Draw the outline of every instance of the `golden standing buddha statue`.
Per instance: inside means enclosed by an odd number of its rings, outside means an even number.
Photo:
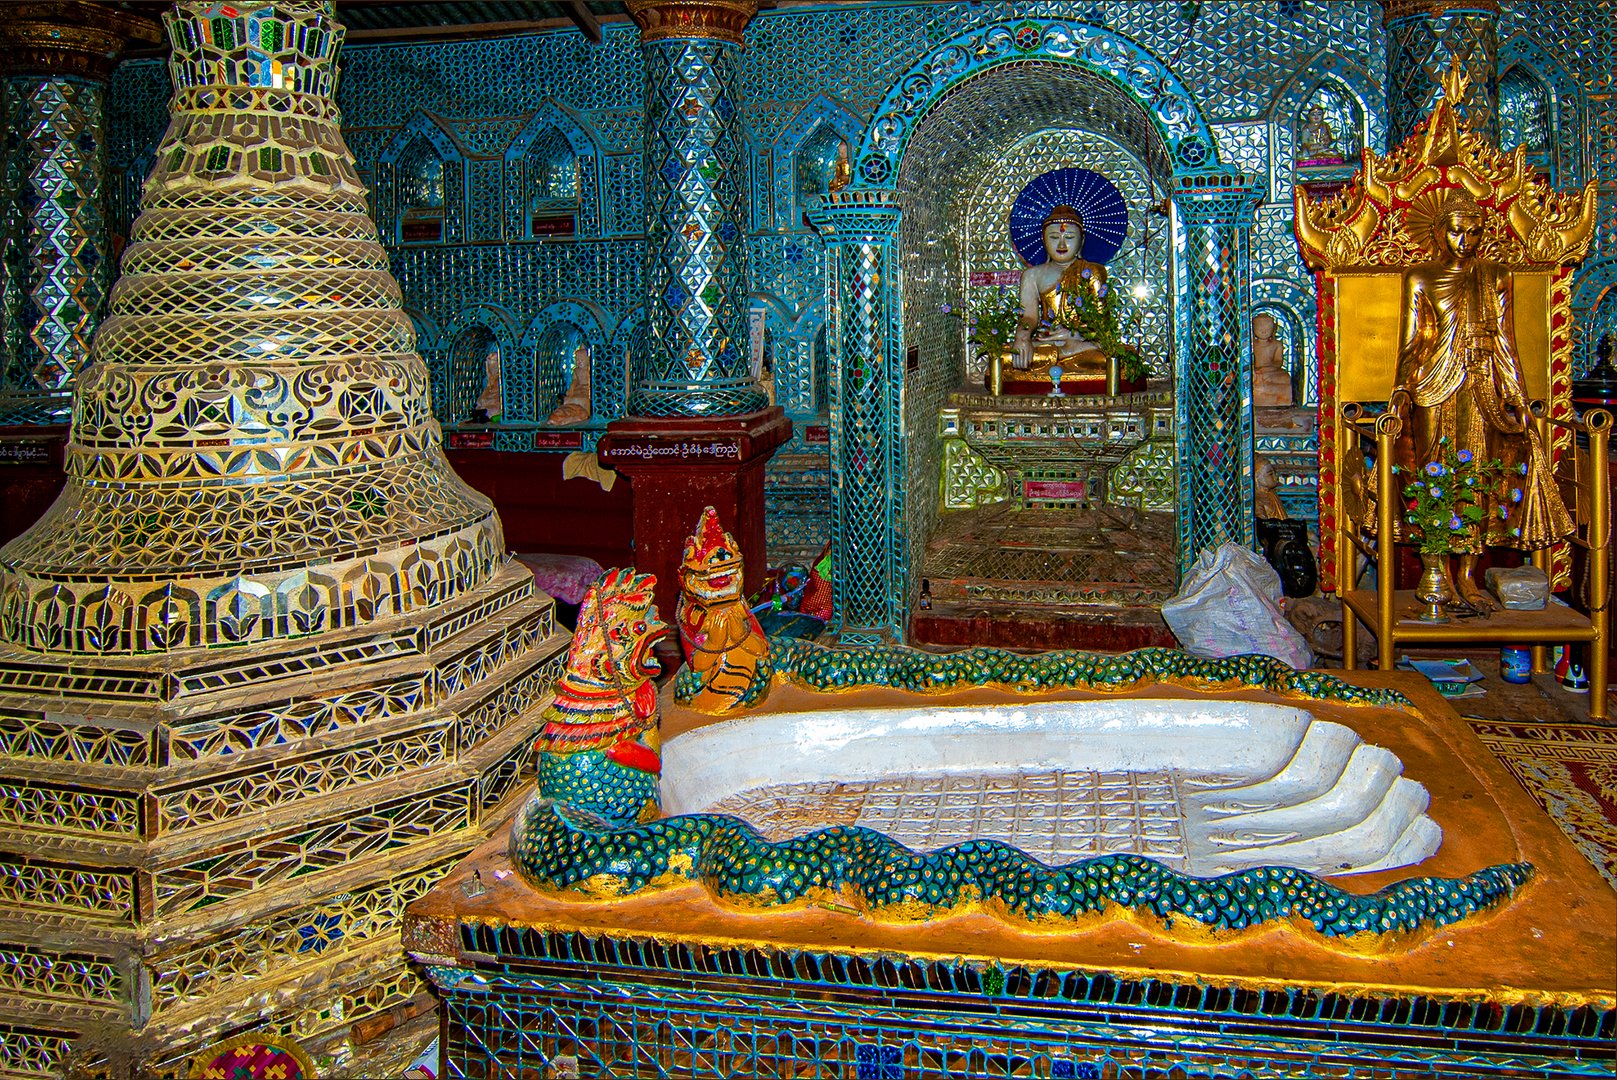
[[[1461,189],[1448,188],[1434,194],[1420,210],[1429,215],[1435,255],[1431,261],[1411,268],[1404,277],[1402,329],[1392,404],[1411,436],[1401,442],[1398,465],[1412,472],[1444,457],[1441,440],[1484,461],[1499,460],[1504,468],[1504,480],[1490,488],[1481,505],[1485,515],[1480,527],[1456,534],[1452,549],[1460,553],[1457,591],[1465,601],[1486,614],[1499,607],[1475,581],[1478,558],[1487,546],[1508,546],[1526,551],[1543,548],[1572,533],[1574,526],[1551,475],[1548,462],[1529,413],[1522,367],[1514,342],[1509,271],[1478,256],[1484,233],[1484,214],[1475,200]]]

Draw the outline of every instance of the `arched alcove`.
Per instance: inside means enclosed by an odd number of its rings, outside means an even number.
[[[1600,141],[1592,136],[1594,127],[1587,87],[1564,66],[1561,60],[1523,33],[1499,44],[1498,64],[1502,75],[1500,85],[1501,143],[1507,150],[1525,142],[1529,147],[1529,160],[1559,188],[1580,186],[1594,171]],[[1540,145],[1535,145],[1540,129],[1545,136]]]
[[[968,370],[970,309],[1024,267],[1009,241],[1007,222],[1011,203],[1024,184],[1053,167],[1073,166],[1098,170],[1118,185],[1128,203],[1131,245],[1119,255],[1118,285],[1141,288],[1142,298],[1129,297],[1133,315],[1141,318],[1140,338],[1159,374],[1168,377],[1176,366],[1170,312],[1175,278],[1167,221],[1151,212],[1168,194],[1173,171],[1168,145],[1135,98],[1116,81],[1078,66],[1029,60],[1004,64],[960,82],[916,122],[897,173],[896,191],[903,209],[898,241],[904,284],[902,327],[906,358],[903,393],[905,475],[903,505],[911,593],[917,588],[927,546],[940,526],[938,499],[943,440],[939,432],[939,413],[952,390],[981,387]],[[967,319],[955,311],[964,299]]]
[[[486,324],[475,322],[464,327],[451,339],[448,350],[448,370],[449,374],[447,407],[444,411],[447,421],[453,425],[473,421],[477,402],[484,390],[491,354],[500,354],[500,344],[495,333]],[[499,356],[496,363],[503,363],[503,356]]]
[[[445,162],[430,141],[418,135],[410,139],[395,161],[395,177],[398,214],[398,239],[404,243],[433,243],[443,240],[445,197]]]
[[[806,207],[814,197],[830,191],[840,183],[846,183],[846,170],[850,169],[851,145],[829,121],[821,120],[813,128],[798,148],[792,159],[793,201],[796,207]]]
[[[1364,111],[1353,93],[1334,79],[1326,78],[1315,85],[1295,113],[1289,118],[1293,161],[1299,167],[1330,165],[1356,162],[1364,145]]]
[[[1043,130],[1085,130],[1130,149],[1166,197],[1176,252],[1172,277],[1174,397],[1162,396],[1162,412],[1133,418],[1123,432],[1147,430],[1151,460],[1138,463],[1154,485],[1174,484],[1178,535],[1164,576],[1175,577],[1202,547],[1251,540],[1252,437],[1245,396],[1230,391],[1250,367],[1247,320],[1251,228],[1262,182],[1223,161],[1196,99],[1165,62],[1108,28],[1074,20],[1040,18],[991,23],[939,43],[892,81],[862,134],[849,187],[825,196],[810,216],[825,238],[836,313],[829,342],[837,633],[844,642],[872,642],[905,636],[919,580],[917,565],[936,522],[943,401],[964,378],[965,329],[945,308],[962,300],[964,274],[958,198],[1006,148]]]
[[[785,127],[770,149],[775,171],[772,185],[776,229],[799,230],[808,227],[805,216],[817,196],[832,190],[851,179],[852,154],[863,134],[863,125],[853,113],[824,94],[812,98]]]
[[[520,354],[528,360],[520,391],[514,384],[508,394],[514,409],[518,407],[512,395],[521,394],[525,402],[520,406],[522,418],[543,424],[567,397],[580,363],[590,365],[586,375],[589,380],[592,419],[603,416],[601,405],[610,403],[610,394],[604,403],[600,395],[609,388],[611,380],[609,355],[599,313],[591,306],[572,301],[563,301],[546,306],[530,323],[518,347]],[[598,381],[606,384],[597,390]]]
[[[1555,125],[1553,92],[1538,74],[1523,64],[1515,64],[1499,78],[1500,145],[1507,149],[1525,145],[1531,158],[1545,159],[1542,163],[1547,164],[1548,153],[1552,150]]]
[[[579,162],[568,140],[558,128],[550,125],[536,135],[521,158],[521,181],[527,233],[530,237],[575,234],[580,196]]]
[[[465,156],[450,135],[433,117],[419,111],[391,137],[377,160],[376,173],[375,212],[380,222],[392,221],[393,242],[404,244],[430,244],[458,240],[462,231],[465,177]]]

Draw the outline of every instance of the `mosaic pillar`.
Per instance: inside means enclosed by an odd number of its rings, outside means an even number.
[[[900,430],[900,395],[904,377],[900,332],[901,311],[899,237],[901,210],[894,192],[874,190],[828,194],[809,218],[825,237],[827,253],[830,418],[831,488],[835,613],[833,628],[843,643],[868,644],[904,639],[908,584],[905,531],[906,463]]]
[[[1176,400],[1180,471],[1178,498],[1180,573],[1192,566],[1199,551],[1229,542],[1251,546],[1254,536],[1250,316],[1250,234],[1261,192],[1249,177],[1227,175],[1176,176],[1173,197],[1183,241],[1179,263]]]
[[[479,841],[533,768],[532,741],[566,642],[529,573],[508,559],[494,508],[449,469],[430,408],[426,370],[344,139],[332,94],[343,31],[328,3],[188,0],[166,17],[174,85],[170,124],[145,187],[110,308],[76,388],[64,492],[44,518],[0,552],[0,958],[0,1045],[56,1071],[63,1043],[87,1035],[86,1057],[121,1056],[130,1075],[190,1075],[190,1055],[244,1026],[271,1028],[346,1062],[339,1075],[377,1075],[346,1055],[353,1026],[422,992],[399,949],[397,917]]]
[[[1501,10],[1497,0],[1382,0],[1384,25],[1386,29],[1388,147],[1399,145],[1430,112],[1440,89],[1440,79],[1456,59],[1470,80],[1468,98],[1459,111],[1492,143],[1498,139],[1498,46],[1497,23]]]
[[[128,41],[157,42],[156,23],[87,2],[0,4],[0,67],[5,73],[0,93],[4,170],[0,177],[0,214],[4,214],[0,254],[0,423],[66,421],[72,379],[89,357],[91,336],[103,312],[110,275],[110,253],[104,211],[106,81]]]
[[[765,409],[768,398],[751,377],[748,356],[746,237],[747,185],[739,64],[743,30],[756,11],[756,0],[630,0],[629,11],[641,28],[645,76],[643,159],[647,246],[646,299],[648,341],[644,370],[636,371],[628,405],[630,415],[652,417],[738,415]]]

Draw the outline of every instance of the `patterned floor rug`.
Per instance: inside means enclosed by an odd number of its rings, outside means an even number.
[[[1600,726],[1497,721],[1470,717],[1466,718],[1481,739],[1552,817],[1613,887],[1617,890],[1617,728]]]

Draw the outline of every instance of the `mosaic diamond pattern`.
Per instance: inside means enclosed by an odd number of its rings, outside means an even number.
[[[133,1075],[181,1074],[186,1057],[248,1023],[324,1039],[420,993],[396,938],[400,908],[466,852],[533,767],[532,740],[564,643],[528,572],[509,562],[493,509],[449,470],[427,400],[428,379],[330,98],[342,33],[327,4],[287,0],[226,6],[195,0],[168,14],[174,85],[169,138],[157,149],[109,316],[94,336],[92,364],[78,377],[64,493],[44,519],[0,551],[0,993],[28,1038],[0,1032],[6,1075],[88,1028],[115,1038],[137,1025],[140,1045],[123,1044]],[[484,322],[446,330],[450,343],[490,344]]]
[[[1498,135],[1497,67],[1498,43],[1495,14],[1461,10],[1435,14],[1421,14],[1395,20],[1386,27],[1389,61],[1388,107],[1389,143],[1399,143],[1430,110],[1440,92],[1438,80],[1456,58],[1471,80],[1467,102],[1460,111],[1491,141]]]
[[[753,412],[768,402],[749,377],[746,324],[746,205],[743,142],[735,46],[718,40],[677,39],[646,43],[645,170],[648,254],[648,368],[637,373],[628,408],[635,415],[717,415]]]
[[[65,77],[13,77],[5,81],[6,165],[4,199],[13,206],[6,261],[7,326],[4,338],[8,358],[0,393],[36,395],[65,390],[89,357],[91,338],[106,299],[109,251],[102,201],[105,154],[103,122],[105,88],[100,83]],[[4,411],[24,410],[17,419],[34,419],[26,404],[0,406]]]
[[[1187,333],[1178,388],[1177,430],[1180,438],[1179,556],[1182,572],[1194,561],[1197,552],[1229,541],[1249,546],[1252,540],[1252,420],[1249,406],[1251,357],[1247,295],[1248,237],[1255,194],[1249,186],[1183,196],[1185,248],[1181,274],[1187,277],[1180,317]]]

